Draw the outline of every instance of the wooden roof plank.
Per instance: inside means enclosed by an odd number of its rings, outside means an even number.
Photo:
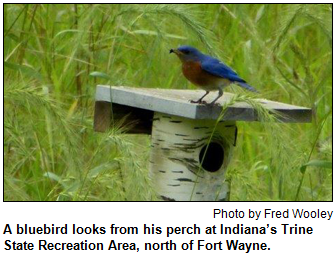
[[[104,101],[141,109],[194,119],[217,119],[223,109],[220,107],[228,101],[235,95],[231,93],[226,93],[217,101],[221,106],[215,105],[213,106],[190,103],[190,100],[195,100],[201,97],[205,92],[201,90],[185,90],[163,89],[126,87],[118,86],[98,85],[96,92],[96,101]],[[302,123],[311,122],[312,116],[312,110],[308,108],[262,99],[256,99],[260,102],[268,109],[279,112],[282,116],[279,121],[286,122],[298,122]],[[258,121],[257,112],[248,104],[244,102],[239,102],[229,106],[222,120],[233,121]],[[214,99],[218,93],[212,93],[206,97],[208,102]]]

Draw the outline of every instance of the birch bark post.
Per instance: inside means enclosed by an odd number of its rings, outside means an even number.
[[[155,112],[153,122],[150,164],[150,170],[152,182],[155,189],[162,200],[169,201],[228,201],[229,186],[225,180],[225,172],[230,161],[237,134],[237,128],[234,121],[221,121],[214,132],[215,120],[195,120]],[[211,135],[213,135],[207,150],[206,156],[201,167],[201,163],[203,156]]]

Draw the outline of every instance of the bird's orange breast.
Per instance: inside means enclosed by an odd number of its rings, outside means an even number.
[[[182,71],[184,75],[188,80],[196,85],[205,86],[210,85],[214,85],[219,78],[216,77],[203,70],[200,62],[188,61],[182,63]]]

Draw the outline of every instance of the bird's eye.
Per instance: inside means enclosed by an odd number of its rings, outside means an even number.
[[[184,50],[184,52],[183,50],[184,54],[189,54],[191,52],[188,50]]]

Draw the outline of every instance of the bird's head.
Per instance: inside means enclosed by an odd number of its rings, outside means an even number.
[[[173,49],[170,50],[170,53],[175,53],[179,58],[182,62],[189,61],[199,61],[202,55],[203,55],[200,51],[193,47],[189,46],[180,46],[179,48]]]

